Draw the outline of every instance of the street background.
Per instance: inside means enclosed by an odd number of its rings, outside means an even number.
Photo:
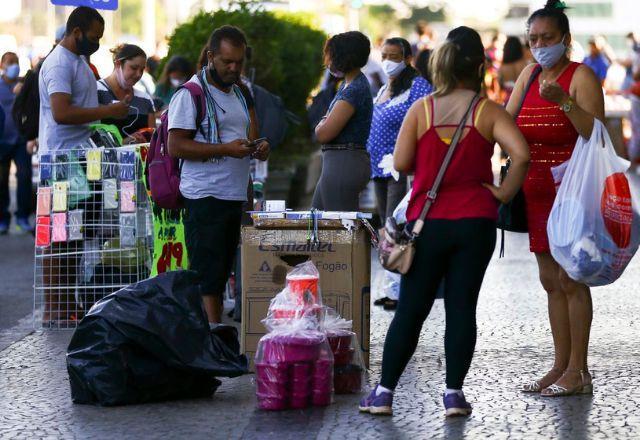
[[[529,253],[527,235],[507,234],[506,258],[498,259],[496,254],[487,271],[478,307],[479,336],[475,357],[465,385],[466,395],[475,407],[469,419],[445,420],[441,402],[444,379],[444,313],[442,300],[438,300],[423,329],[418,349],[401,380],[395,397],[393,418],[379,418],[358,414],[357,407],[359,396],[337,396],[332,406],[301,411],[265,412],[256,409],[252,374],[236,379],[223,379],[223,384],[213,398],[111,408],[104,408],[72,404],[65,364],[65,350],[72,333],[68,331],[31,331],[27,324],[32,303],[31,278],[32,254],[20,249],[32,243],[30,236],[0,237],[1,267],[5,268],[10,248],[12,263],[0,286],[0,438],[174,438],[178,435],[185,438],[327,439],[410,438],[549,438],[570,439],[593,438],[638,438],[640,434],[640,381],[637,374],[640,368],[640,301],[638,297],[640,282],[640,259],[636,256],[623,276],[611,286],[593,289],[594,314],[590,358],[594,384],[594,395],[552,399],[519,393],[518,388],[523,381],[537,377],[552,365],[552,348],[544,293],[539,283],[534,256]],[[370,382],[376,381],[380,372],[382,344],[393,313],[372,306],[371,325],[371,363]],[[374,258],[373,280],[379,279],[380,269]],[[633,185],[640,185],[638,177],[633,177]],[[373,297],[380,285],[374,282]]]

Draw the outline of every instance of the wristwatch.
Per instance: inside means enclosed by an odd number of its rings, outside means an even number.
[[[572,97],[570,95],[567,100],[559,106],[559,109],[563,111],[565,113],[569,113],[573,108],[575,103]]]

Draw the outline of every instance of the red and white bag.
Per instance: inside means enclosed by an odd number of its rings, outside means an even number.
[[[547,230],[552,255],[572,279],[591,286],[598,286],[610,284],[620,277],[636,252],[640,243],[640,216],[638,208],[638,199],[634,197],[625,172],[629,169],[630,162],[617,156],[608,133],[603,123],[596,119],[590,140],[579,137],[569,162],[552,169],[556,182],[562,180],[548,221]]]

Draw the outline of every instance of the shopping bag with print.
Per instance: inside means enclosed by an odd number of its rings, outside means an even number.
[[[617,156],[604,124],[596,119],[590,139],[579,138],[568,164],[561,165],[552,171],[556,181],[562,180],[548,221],[547,230],[552,255],[572,279],[590,286],[598,286],[610,284],[620,277],[640,245],[640,214],[638,208],[638,197],[634,196],[625,173],[629,167],[629,162]]]

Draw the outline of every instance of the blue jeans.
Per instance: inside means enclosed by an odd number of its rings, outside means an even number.
[[[11,217],[9,210],[10,201],[9,182],[10,167],[12,161],[16,164],[17,194],[17,207],[16,216],[19,218],[28,218],[32,211],[32,172],[31,155],[27,152],[25,143],[20,143],[13,145],[0,145],[0,221],[10,221]]]

